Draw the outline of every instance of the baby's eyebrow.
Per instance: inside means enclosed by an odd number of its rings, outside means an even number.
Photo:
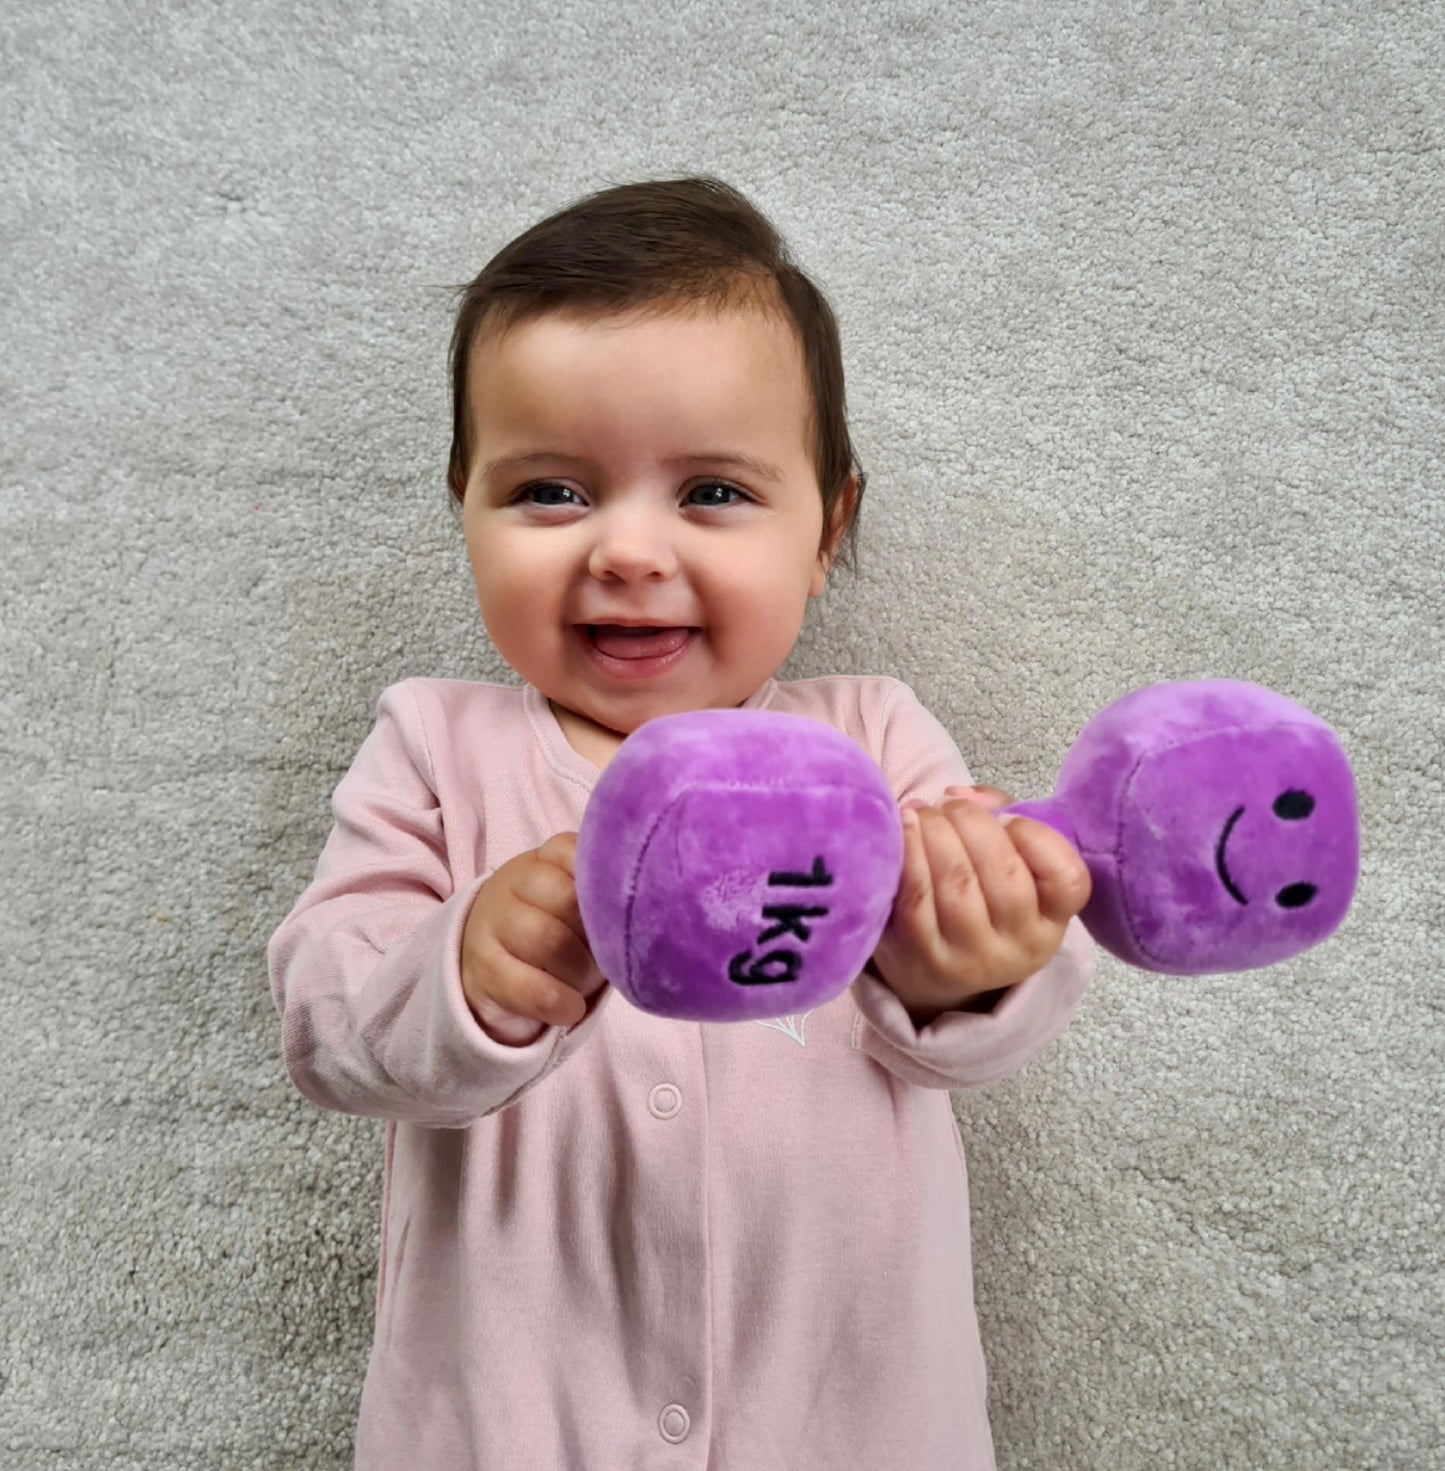
[[[714,453],[704,453],[674,458],[667,462],[671,467],[696,464],[727,465],[748,471],[754,475],[780,484],[784,478],[783,472],[778,467],[749,455],[733,451],[719,451]]]
[[[775,483],[782,483],[784,476],[782,470],[772,464],[738,451],[721,450],[675,457],[665,462],[670,467],[693,465],[732,466]],[[566,463],[594,469],[594,463],[585,457],[554,451],[540,449],[503,455],[485,462],[482,474],[489,479],[508,471],[543,462]]]

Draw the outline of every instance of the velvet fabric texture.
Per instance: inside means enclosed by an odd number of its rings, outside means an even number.
[[[1081,917],[1093,938],[1119,958],[1143,969],[1181,975],[1243,970],[1277,963],[1323,941],[1339,926],[1350,906],[1359,873],[1359,820],[1353,772],[1337,736],[1323,720],[1277,692],[1237,680],[1160,683],[1123,696],[1088,723],[1064,759],[1054,794],[1049,801],[1016,804],[1010,811],[1042,820],[1076,843],[1094,880],[1091,898]]]
[[[729,709],[691,712],[651,720],[628,736],[598,780],[579,828],[576,869],[579,905],[593,955],[610,982],[637,1007],[660,1015],[699,1021],[743,1021],[782,1016],[819,1007],[844,990],[862,971],[888,922],[902,865],[902,826],[896,799],[877,763],[850,737],[820,722],[775,712]]]

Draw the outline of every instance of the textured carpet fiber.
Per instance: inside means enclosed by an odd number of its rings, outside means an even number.
[[[603,184],[702,170],[721,174],[767,209],[838,308],[867,492],[859,576],[839,573],[783,674],[897,674],[955,735],[980,779],[1037,796],[1083,722],[1124,690],[1161,679],[1230,676],[1277,687],[1335,724],[1358,769],[1365,863],[1355,910],[1330,944],[1276,970],[1187,982],[1105,965],[1075,1027],[1021,1076],[955,1100],[973,1166],[979,1300],[1002,1471],[1431,1471],[1441,1460],[1441,992],[1445,366],[1445,15],[1436,4],[1195,3],[705,4],[221,6],[19,0],[0,36],[4,208],[0,213],[0,694],[4,840],[0,868],[0,1463],[9,1471],[345,1467],[372,1322],[382,1129],[318,1111],[284,1077],[263,945],[308,879],[330,822],[327,803],[388,682],[417,674],[512,680],[484,637],[446,490],[448,290],[539,215]]]

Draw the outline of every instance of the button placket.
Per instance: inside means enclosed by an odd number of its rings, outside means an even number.
[[[711,1400],[712,1316],[708,1228],[707,1134],[709,1114],[701,1028],[658,1024],[640,1012],[637,1029],[629,1032],[616,1060],[618,1092],[630,1100],[632,1139],[649,1206],[639,1214],[626,1246],[646,1275],[647,1291],[638,1302],[639,1324],[645,1323],[650,1348],[644,1392],[642,1430],[650,1436],[649,1421],[663,1444],[679,1449],[659,1452],[670,1460],[700,1447],[705,1460]]]

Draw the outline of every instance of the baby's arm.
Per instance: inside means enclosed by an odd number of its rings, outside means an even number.
[[[852,991],[866,1023],[858,1045],[900,1079],[920,1086],[951,1089],[978,1086],[1010,1075],[1046,1049],[1069,1026],[1092,976],[1095,947],[1076,914],[1059,928],[1040,911],[1040,919],[1062,931],[1058,939],[1044,936],[1055,952],[1021,980],[1010,966],[964,975],[938,963],[942,976],[920,986],[901,961],[906,942],[896,945],[890,985],[883,968],[891,961],[887,935]],[[939,809],[927,821],[953,824],[944,815],[950,790],[965,788],[989,810],[960,813],[975,828],[984,822],[1000,836],[1023,833],[1025,819],[1001,824],[991,814],[1009,803],[1002,792],[970,786],[972,779],[952,737],[903,681],[886,680],[883,707],[872,720],[868,738],[905,809],[912,803]],[[1026,939],[1018,966],[1043,952]],[[973,885],[959,865],[957,888],[965,891]],[[957,926],[950,919],[945,926],[948,938],[957,938]],[[1035,929],[1024,904],[1025,930]],[[956,832],[938,837],[962,844]],[[1063,898],[1063,908],[1072,908],[1074,899]],[[935,887],[931,865],[926,882]],[[960,855],[942,861],[943,870]],[[1008,867],[1014,861],[998,850]],[[1043,905],[1054,904],[1046,892]]]
[[[340,1112],[438,1125],[463,1126],[515,1099],[578,1045],[588,1029],[541,1028],[527,1045],[508,1045],[486,1032],[469,1006],[462,979],[463,938],[468,918],[485,881],[478,877],[455,889],[424,731],[414,695],[403,683],[385,690],[378,705],[377,722],[332,798],[335,821],[312,882],[270,941],[268,956],[273,995],[282,1017],[283,1050],[288,1071],[299,1090],[316,1104]]]

